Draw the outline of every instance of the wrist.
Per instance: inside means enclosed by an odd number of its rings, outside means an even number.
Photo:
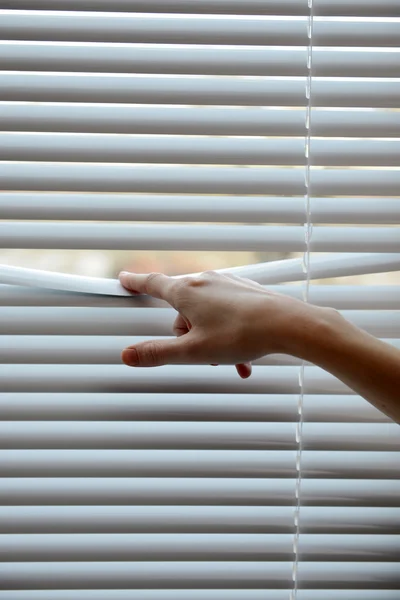
[[[339,312],[331,308],[320,307],[303,303],[302,309],[290,326],[289,339],[289,346],[288,353],[301,359],[314,364],[322,366],[324,364],[327,354],[331,353],[340,342],[340,336],[346,321]]]

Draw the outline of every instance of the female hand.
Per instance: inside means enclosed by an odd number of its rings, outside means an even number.
[[[145,367],[173,364],[235,364],[240,377],[245,378],[251,375],[251,361],[270,353],[297,354],[302,334],[312,324],[315,311],[322,310],[286,296],[270,292],[257,283],[228,274],[223,275],[213,272],[206,272],[198,276],[172,278],[159,273],[144,274],[120,273],[121,284],[132,292],[149,295],[165,300],[179,313],[174,324],[175,338],[148,341],[131,346],[123,351],[122,358],[126,365]]]

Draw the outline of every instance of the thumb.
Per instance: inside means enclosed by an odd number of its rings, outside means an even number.
[[[191,346],[186,338],[189,336],[187,335],[176,338],[155,340],[143,342],[124,349],[121,356],[124,363],[129,366],[136,367],[152,367],[170,364],[192,364],[195,362],[193,354],[190,352]]]

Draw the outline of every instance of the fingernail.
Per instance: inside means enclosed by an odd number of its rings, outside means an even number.
[[[135,348],[128,348],[123,351],[122,355],[122,359],[125,364],[129,366],[136,366],[138,363],[138,354]]]
[[[127,277],[130,274],[127,272],[123,271],[119,273],[119,277],[120,279],[123,278]]]

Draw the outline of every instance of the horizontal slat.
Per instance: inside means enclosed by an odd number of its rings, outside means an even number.
[[[64,450],[50,449],[1,450],[0,454],[2,460],[0,468],[1,477],[192,477],[215,477],[225,479],[231,477],[253,478],[260,477],[271,478],[275,477],[296,478],[296,451],[232,450],[128,450],[72,449]],[[358,479],[368,477],[372,479],[400,479],[400,467],[396,461],[397,453],[384,451],[306,450],[301,472],[305,478],[315,477],[347,478]],[[352,487],[342,482],[341,487],[346,486],[346,493],[358,498],[372,505],[377,505],[381,502],[389,506],[398,506],[400,481],[366,491],[366,487],[358,482]],[[329,496],[335,484],[325,484],[320,490],[314,481],[304,487],[306,505],[318,501],[325,505],[329,504]],[[366,459],[371,459],[371,465],[365,464]]]
[[[31,288],[23,286],[5,285],[0,285],[0,306],[10,306],[19,307],[23,306],[74,307],[112,307],[116,308],[131,307],[167,307],[165,302],[147,297],[140,297],[131,298],[81,294],[69,292]],[[309,289],[309,302],[323,306],[330,306],[341,310],[345,309],[358,310],[400,310],[400,287],[396,285],[338,285],[332,286],[312,284]],[[299,299],[304,299],[305,289],[304,284],[292,284],[288,285],[267,285],[265,289],[292,296]]]
[[[0,46],[0,58],[3,69],[30,71],[127,73],[188,74],[214,75],[295,76],[307,74],[307,51],[305,47],[299,47],[278,49],[274,47],[257,47],[251,46],[241,49],[221,46],[216,55],[215,48],[186,46],[148,46],[129,44],[79,43],[71,44],[60,42],[3,42]],[[398,75],[399,53],[381,50],[329,50],[316,47],[313,54],[313,73],[317,76],[394,77]]]
[[[0,530],[4,533],[162,533],[288,533],[294,532],[294,506],[134,506],[130,505],[110,506],[104,505],[78,506],[64,505],[40,506],[29,505],[25,506],[0,506]],[[304,533],[365,534],[384,535],[398,533],[400,526],[397,508],[377,507],[308,507],[302,509]],[[332,521],[328,520],[331,511]]]
[[[321,587],[315,590],[299,590],[297,594],[298,600],[318,600],[322,596],[327,600],[342,600],[345,594],[346,600],[397,600],[398,591],[394,590],[381,590],[377,591],[372,589],[366,590],[348,589],[349,585],[345,590],[333,590],[331,587],[322,589]],[[19,598],[18,596],[15,598],[10,596],[10,600],[37,600],[33,595],[32,599],[28,596]],[[65,599],[63,596],[58,597],[56,592],[52,591],[55,600],[71,600],[67,595]],[[82,600],[95,600],[90,597],[83,596],[85,595],[81,596]],[[43,596],[43,600],[47,600],[47,596]],[[109,600],[107,596],[103,600]],[[143,598],[143,600],[147,600],[147,598]],[[116,595],[116,600],[119,598]],[[149,600],[153,600],[151,597]]]
[[[400,252],[400,228],[391,227],[346,227],[342,228],[338,227],[314,227],[312,233],[310,241],[310,252]],[[399,180],[400,178],[400,169],[399,171]]]
[[[302,426],[302,445],[305,450],[333,450],[400,451],[400,430],[397,424],[393,423],[383,423],[375,424],[359,423],[355,426],[351,423],[340,423],[336,424],[330,423],[304,423]]]
[[[138,505],[149,506],[223,505],[228,506],[240,505],[249,506],[261,506],[272,505],[274,514],[276,506],[292,506],[295,492],[295,479],[250,479],[187,478],[179,479],[164,477],[159,479],[149,478],[97,478],[92,476],[85,478],[19,478],[15,476],[3,479],[0,494],[0,502],[1,506],[40,505]],[[131,529],[127,519],[127,533]]]
[[[323,169],[316,167],[311,169],[311,178],[312,194],[316,196],[323,195],[333,196],[336,195],[380,196],[385,195],[398,197],[400,186],[400,169],[374,169],[370,168],[348,169],[333,168],[329,169]]]
[[[294,507],[274,506],[263,507],[259,506],[220,506],[118,506],[117,510],[111,506],[49,506],[45,508],[28,505],[23,507],[0,507],[1,531],[24,533],[90,533],[99,532],[111,533],[289,533],[293,531]],[[301,523],[303,533],[362,534],[394,534],[400,532],[399,511],[395,508],[371,507],[306,507],[302,508]]]
[[[230,367],[207,368],[198,366],[192,369],[177,367],[173,370],[161,368],[156,371],[150,380],[147,374],[138,370],[133,374],[129,368],[117,365],[100,366],[90,365],[8,365],[0,367],[0,382],[2,390],[6,392],[43,392],[47,391],[84,392],[109,392],[134,393],[138,392],[203,393],[297,393],[299,389],[298,379],[299,367],[267,367],[257,370],[249,380],[239,380]],[[20,376],[23,371],[24,377]]]
[[[310,198],[310,208],[312,216],[312,222],[316,224],[325,223],[335,223],[340,224],[355,223],[362,224],[369,223],[377,225],[385,223],[392,224],[400,223],[400,204],[398,198]],[[312,141],[311,146],[313,145],[314,141]]]
[[[396,110],[356,109],[358,108],[348,109],[342,108],[338,110],[326,108],[311,108],[312,134],[315,136],[366,137],[368,138],[379,137],[383,138],[400,137],[400,120]],[[41,130],[42,128],[41,120],[39,121]]]
[[[24,101],[115,102],[127,103],[191,104],[289,106],[304,106],[306,101],[305,96],[305,78],[282,79],[264,78],[244,80],[226,77],[216,78],[205,77],[177,78],[162,76],[152,79],[141,76],[126,77],[121,75],[89,75],[84,77],[74,74],[3,73],[0,82],[2,100]],[[315,106],[333,107],[396,108],[400,87],[400,83],[396,80],[315,78],[313,84],[313,102]]]
[[[154,193],[184,193],[205,194],[210,193],[231,194],[262,194],[267,188],[270,194],[299,195],[304,191],[304,168],[259,168],[223,167],[186,167],[162,165],[158,166],[119,164],[110,165],[73,163],[3,162],[0,166],[3,190],[66,191],[131,192]]]
[[[198,506],[289,506],[294,509],[296,477],[290,479],[254,478],[176,478],[163,477],[155,478],[82,477],[44,478],[33,477],[23,478],[2,478],[2,485],[0,489],[0,505],[30,506],[37,505],[51,506],[56,505],[114,505],[183,506],[187,505]],[[376,475],[380,485],[371,486],[370,476],[366,479],[304,479],[304,510],[314,510],[316,506],[324,507],[368,507],[399,507],[399,486],[394,482],[384,480],[383,471]],[[381,519],[377,519],[378,531],[384,525],[392,524],[397,532],[399,530],[398,509],[388,515],[383,511]],[[342,511],[340,520],[332,523],[334,529],[338,523],[343,525],[346,516]],[[317,521],[318,513],[307,512],[312,516],[312,524]],[[361,523],[365,524],[365,517],[360,513]],[[361,476],[362,466],[355,475]],[[327,511],[322,515],[326,522]],[[368,521],[369,526],[373,528],[373,522]],[[400,469],[397,463],[397,476]],[[384,455],[380,461],[384,464]]]
[[[297,448],[295,423],[247,423],[221,422],[217,423],[177,422],[121,422],[74,422],[71,428],[71,422],[27,421],[7,421],[0,424],[0,448],[6,449],[29,448],[48,448],[151,449],[256,449],[275,450],[284,449],[288,450]],[[381,435],[376,445],[381,450],[391,450],[393,444],[397,450],[396,440],[391,439],[390,432],[391,424],[367,425],[363,426],[368,432],[376,428],[388,433],[387,448]],[[315,432],[317,450],[329,448],[329,438],[324,445]],[[361,431],[359,435],[362,437],[363,428],[360,424]],[[356,444],[357,435],[352,443]],[[350,424],[350,428],[354,431],[354,426]]]
[[[251,590],[247,589],[235,590],[218,589],[194,590],[190,589],[178,590],[142,590],[135,590],[135,600],[242,600],[244,595],[247,600],[287,600],[287,590],[278,590],[274,589],[268,590]],[[77,590],[45,590],[9,590],[5,592],[0,591],[0,600],[76,600]],[[132,600],[132,590],[118,590],[114,589],[100,590],[79,589],[79,599],[84,600]],[[380,600],[398,600],[391,592],[383,591]],[[357,598],[354,600],[369,600],[373,597],[369,595]],[[341,598],[337,596],[333,600]]]
[[[299,565],[299,586],[309,588],[320,588],[323,586],[330,586],[334,589],[352,588],[363,589],[378,589],[382,588],[396,589],[400,591],[400,581],[399,564],[395,562],[380,563],[380,562],[336,562],[317,563],[302,561]]]
[[[78,74],[55,74],[23,72],[9,73],[2,71],[0,79],[0,91],[2,100],[22,101],[69,102],[92,102],[99,103],[108,102],[166,104],[223,105],[306,106],[305,90],[306,78],[286,79],[269,78],[255,79],[244,79],[229,77],[163,77],[151,78],[144,76],[104,75],[88,74],[83,77]],[[397,106],[399,84],[385,83],[380,93],[375,85],[373,89],[378,101],[385,106]],[[340,94],[338,102],[345,100],[351,104],[348,84],[345,88],[345,98]],[[361,92],[370,91],[371,86],[363,84]],[[363,100],[364,106],[366,101],[364,96]]]
[[[32,308],[27,311],[17,307],[1,308],[1,316],[0,333],[11,335],[45,335],[49,334],[70,335],[120,335],[172,335],[172,327],[176,312],[170,309],[157,309],[134,311],[128,308],[123,308],[116,311],[112,308],[90,308],[86,307],[65,309],[57,307],[49,308]]]
[[[0,450],[0,477],[80,477],[165,478],[176,477],[191,478],[216,478],[220,479],[233,478],[272,478],[277,477],[296,478],[296,451],[266,451],[179,450],[35,450]],[[359,468],[362,475],[381,478],[397,478],[400,472],[396,453],[368,453],[368,457],[373,457],[369,466],[365,464],[365,453],[358,453],[352,463],[351,476],[357,475]],[[325,477],[329,476],[331,468],[334,477],[349,477],[349,471],[335,458],[329,457],[325,459],[326,472]],[[131,495],[136,493],[134,483],[129,483],[129,479],[124,479],[121,484],[130,486]],[[102,500],[107,503],[114,503],[115,499],[108,495]],[[312,461],[307,470],[312,477]],[[242,484],[241,493],[245,492],[246,486]],[[108,480],[105,489],[109,489]],[[316,467],[321,466],[317,460]],[[323,457],[328,453],[322,452]],[[94,499],[95,504],[100,501]],[[23,503],[23,494],[20,499]]]
[[[325,507],[303,506],[300,511],[300,529],[301,533],[341,533],[348,534],[353,533],[373,535],[376,534],[396,534],[400,533],[400,512],[398,508],[356,507]]]
[[[24,561],[71,561],[157,560],[214,560],[218,561],[231,560],[291,560],[293,553],[293,536],[289,534],[193,534],[189,535],[175,534],[74,534],[54,535],[50,534],[4,535],[0,535],[0,555],[5,562]],[[302,560],[320,561],[324,560],[359,561],[371,560],[382,561],[396,561],[400,551],[400,537],[395,535],[375,536],[366,540],[364,535],[332,535],[328,547],[324,535],[312,534],[303,534],[299,541],[299,554]]]
[[[307,44],[307,19],[303,17],[293,17],[289,20],[273,15],[255,18],[243,17],[239,20],[231,17],[218,15],[206,19],[200,16],[194,19],[180,13],[169,19],[158,15],[149,15],[129,13],[121,17],[118,13],[88,12],[75,13],[71,12],[10,11],[4,10],[1,16],[0,34],[5,39],[11,40],[64,41],[85,41],[184,44],[241,44],[298,45]],[[399,46],[400,30],[398,19],[390,19],[380,22],[373,18],[363,17],[355,21],[353,19],[314,17],[313,40],[319,46]]]
[[[6,365],[0,367],[0,382],[3,392],[92,392],[135,393],[259,393],[299,393],[299,367],[281,367],[267,366],[262,369],[255,369],[252,377],[246,380],[240,380],[230,366],[219,366],[218,369],[205,366],[187,367],[180,366],[172,367],[161,367],[154,371],[150,380],[146,371],[137,369],[133,372],[128,366],[108,365],[106,369],[103,365]],[[347,394],[351,391],[334,377],[315,367],[306,367],[305,384],[305,393],[327,394]]]
[[[373,561],[382,562],[399,560],[400,550],[400,536],[396,535],[377,535],[369,536],[361,535],[347,534],[343,535],[333,534],[328,535],[324,534],[307,534],[301,533],[299,541],[299,559],[302,561],[312,560],[317,561],[327,560],[356,561]],[[266,538],[267,542],[271,538]]]
[[[205,18],[197,15],[196,19],[177,13],[173,18],[166,18],[162,15],[137,14],[129,13],[122,16],[113,12],[70,12],[10,11],[4,10],[1,15],[0,26],[0,37],[9,40],[88,41],[181,44],[207,44],[262,45],[266,42],[270,45],[298,45],[307,44],[307,19],[300,16],[289,20],[271,15],[267,17],[245,17],[238,19],[233,17],[216,15],[211,18]],[[389,29],[387,40],[395,39],[395,33],[391,34]],[[362,39],[369,38],[366,33]]]
[[[301,471],[304,477],[334,478],[373,479],[399,479],[400,465],[398,459],[398,452],[377,452],[333,451],[305,451],[302,455]]]
[[[20,42],[2,42],[0,46],[0,58],[2,69],[30,71],[129,73],[224,75],[256,75],[294,76],[307,74],[307,57],[305,48],[284,49],[247,47],[242,49],[222,46],[217,51],[212,47],[195,47],[191,45],[171,47],[167,46],[147,46],[131,44],[115,44],[81,43],[74,44],[47,42],[38,43]],[[388,54],[387,59],[382,55],[382,67],[389,77],[394,71],[388,60],[393,56]],[[345,73],[352,74],[356,71],[349,66],[348,58],[344,65]],[[376,68],[368,73],[378,73]],[[331,63],[329,56],[324,57]],[[331,74],[328,67],[328,72],[323,74]]]
[[[349,48],[347,40],[343,40],[343,45],[340,40],[340,46],[348,46],[344,49],[332,48],[333,49],[313,47],[312,64],[313,76],[332,77],[398,77],[399,73],[399,66],[400,55],[398,51],[378,49],[371,50],[364,48],[363,49]],[[314,22],[318,32],[319,24]],[[357,40],[354,45],[364,45],[363,43],[357,44]],[[25,69],[29,67],[21,66]]]
[[[300,137],[279,139],[273,138],[228,137],[188,136],[147,136],[106,134],[34,133],[1,133],[0,138],[0,160],[13,161],[50,161],[119,163],[124,162],[155,163],[273,165],[301,165],[305,163],[304,146],[304,139]],[[365,140],[351,139],[341,140],[312,139],[310,158],[314,166],[400,166],[400,140],[369,140],[367,145]]]
[[[101,561],[226,561],[232,560],[243,561],[255,560],[266,561],[292,560],[293,556],[293,536],[289,534],[189,534],[67,534],[61,535],[42,534],[16,535],[0,535],[0,557],[4,562],[25,561]],[[381,536],[367,544],[370,556],[383,560],[395,560],[393,554],[397,548],[398,536]],[[315,536],[307,536],[301,552],[315,560],[315,554],[319,549],[319,538]],[[347,542],[348,554],[353,546],[354,557],[361,556],[360,540],[351,535],[343,540]],[[339,539],[331,548],[331,554],[335,556]]]
[[[319,107],[341,107],[348,108],[352,107],[363,108],[397,108],[400,91],[400,82],[398,79],[378,78],[334,78],[314,77],[312,87],[312,105]],[[17,99],[26,99],[18,97]]]
[[[324,46],[340,46],[345,47],[354,46],[359,47],[363,46],[368,47],[372,46],[385,47],[398,47],[400,44],[400,18],[394,18],[380,19],[365,17],[359,17],[358,19],[350,18],[320,17],[316,16],[313,20],[313,44]]]
[[[38,224],[8,221],[0,224],[1,248],[95,249],[128,250],[170,250],[263,251],[301,252],[305,250],[304,227],[278,226],[215,225],[149,225],[84,223],[60,223],[46,222]],[[400,237],[398,229],[393,227],[348,227],[344,228],[332,227],[314,227],[311,239],[311,250],[318,252],[400,252]]]
[[[290,589],[292,561],[284,562],[208,562],[123,562],[88,562],[84,564],[77,562],[53,563],[50,572],[47,563],[42,562],[28,563],[5,563],[0,568],[0,582],[5,589],[56,589],[103,588],[138,589],[184,589],[192,587],[207,589],[211,587],[241,589],[254,588],[259,589],[280,587]]]
[[[290,590],[292,586],[292,562],[200,562],[115,562],[90,562],[83,564],[78,562],[54,563],[50,572],[46,562],[24,563],[6,563],[1,567],[0,578],[2,585],[8,589],[77,589],[81,587],[94,589],[100,586],[108,588],[151,588],[184,589],[191,586],[206,590],[211,587],[242,589],[254,588],[259,589],[280,587]],[[329,585],[337,589],[346,589],[350,586],[359,589],[380,589],[389,586],[393,589],[400,589],[400,576],[397,562],[377,563],[372,562],[346,563],[302,562],[299,566],[299,575],[302,588],[320,588]]]
[[[266,5],[265,0],[248,0],[244,5],[243,0],[115,0],[112,5],[112,11],[141,12],[203,14],[262,14],[302,16],[307,14],[303,0],[270,0]],[[94,10],[105,11],[110,10],[110,0],[6,0],[6,8],[13,9],[62,10]],[[384,0],[383,4],[387,5],[394,0]]]
[[[33,102],[4,102],[0,103],[0,125],[3,131],[41,131],[101,133],[195,135],[236,135],[305,136],[305,110],[300,108],[290,110],[275,108],[211,107],[189,107],[100,104]],[[392,111],[361,109],[335,109],[312,108],[312,135],[319,136],[363,137],[400,137],[400,122],[397,112]]]
[[[322,422],[326,423],[333,422],[337,423],[344,422],[352,422],[356,423],[371,422],[390,422],[389,418],[359,396],[351,396],[303,395],[302,413],[304,422]],[[383,340],[386,341],[396,342],[396,347],[400,348],[399,340]]]
[[[3,131],[42,131],[102,133],[196,135],[238,135],[305,136],[305,109],[298,109],[223,107],[152,106],[128,105],[67,103],[63,102],[47,103],[0,102],[0,125]],[[364,126],[372,129],[372,135],[378,132],[386,136],[400,135],[400,126],[398,122],[397,113],[368,113],[368,120],[364,117],[356,133]],[[354,111],[346,124],[346,128],[356,127],[363,115]],[[323,114],[321,127],[329,128],[330,115],[335,113],[329,113],[325,119]],[[313,123],[314,130],[319,117],[315,117]]]
[[[216,196],[103,194],[78,193],[74,194],[56,193],[4,193],[0,194],[0,219],[39,220],[55,220],[154,221],[231,222],[249,222],[258,224],[265,222],[303,224],[307,218],[304,197],[293,198],[250,196]],[[382,199],[371,201],[363,199],[368,213],[373,211],[372,219],[382,212],[392,219],[397,215],[400,223],[400,209],[399,202]],[[339,219],[335,214],[335,207],[341,207],[343,212],[350,213],[352,199],[336,200],[325,199],[312,199],[313,205],[318,217],[318,210],[328,212],[330,207],[335,219]],[[355,216],[361,203],[359,199],[354,210]],[[357,215],[357,224],[362,215]],[[340,213],[340,208],[336,208],[336,213]]]
[[[303,197],[294,198],[251,196],[217,196],[98,194],[34,193],[2,192],[0,196],[0,218],[5,219],[37,220],[156,221],[224,222],[261,223],[265,222],[303,224],[306,220],[306,205]],[[397,198],[310,198],[310,207],[313,223],[376,224],[400,223],[400,204]]]
[[[356,286],[346,285],[339,285],[335,284],[334,286],[325,286],[311,285],[309,289],[309,302],[323,306],[330,306],[341,310],[345,309],[356,310],[369,310],[373,309],[388,310],[395,310],[400,308],[400,286],[394,285],[379,286],[369,285]],[[291,295],[290,289],[287,290],[281,287],[277,291]]]
[[[297,447],[295,423],[218,422],[172,421],[167,422],[151,421],[131,422],[62,421],[8,421],[0,423],[0,448],[5,449],[56,449],[192,449],[295,450]],[[352,423],[329,424],[317,423],[304,423],[302,429],[302,445],[305,450],[354,450],[377,451],[400,451],[400,433],[395,423],[382,423],[376,424],[358,423],[356,429]]]
[[[136,590],[135,595],[135,600],[240,600],[244,597],[248,600],[287,600],[288,590],[274,590],[251,590],[247,589],[233,590],[219,589],[196,590],[186,589],[184,590]],[[5,592],[0,591],[0,600],[76,600],[76,590],[9,590]],[[103,590],[97,590],[79,589],[79,600],[132,600],[132,591],[111,589]],[[398,590],[379,590],[379,597],[376,590],[351,590],[345,589],[346,600],[398,600]],[[322,589],[314,590],[298,590],[297,594],[298,600],[319,600],[321,595],[327,600],[343,600],[343,590]]]
[[[227,251],[304,251],[305,247],[304,229],[300,227],[220,225],[192,225],[186,226],[170,225],[96,224],[95,223],[79,224],[72,223],[64,224],[48,222],[38,224],[17,222],[1,222],[0,227],[0,248],[38,248],[134,250],[177,250],[208,251],[212,250]],[[365,234],[358,242],[354,239],[352,230],[345,230],[343,236],[342,231],[324,232],[313,245],[313,249],[328,250],[337,247],[340,239],[345,238],[339,249],[354,251],[360,246],[360,250],[395,251],[400,244],[400,237],[396,230],[390,228],[378,231],[374,229],[375,238],[371,240],[371,230],[360,232]]]
[[[398,0],[382,0],[378,3],[374,0],[314,0],[313,7],[316,15],[337,16],[352,16],[356,17],[363,16],[374,16],[381,17],[400,16],[400,12]],[[36,0],[33,0],[35,4],[36,6]],[[68,3],[72,0],[66,0]],[[303,594],[300,599],[303,600]],[[330,595],[328,600],[331,600]]]
[[[81,336],[85,335],[112,336],[172,336],[172,327],[176,314],[174,310],[161,308],[143,309],[136,311],[131,308],[121,308],[117,310],[111,308],[67,307],[32,307],[28,310],[22,307],[2,307],[0,311],[0,335],[52,335]],[[350,310],[341,311],[344,317],[359,327],[378,337],[391,338],[400,337],[400,311]]]
[[[313,139],[311,143],[310,154],[311,163],[315,166],[384,166],[389,167],[400,166],[400,140],[365,140],[353,139],[339,140]],[[7,138],[4,136],[3,153],[4,157],[7,152]],[[39,156],[42,149],[41,140],[38,138],[38,152],[37,156]],[[29,142],[32,141],[28,138],[27,146],[30,146]],[[68,148],[68,140],[65,140],[65,144]],[[278,144],[277,149],[278,154],[280,149]],[[55,154],[57,157],[57,148],[55,148]],[[398,63],[400,65],[400,54]],[[57,144],[57,139],[56,137],[55,147]]]
[[[269,478],[280,477],[297,479],[296,463],[297,451],[269,451],[177,450],[56,450],[19,449],[15,450],[0,451],[1,460],[0,471],[2,477],[43,477],[47,478],[62,477],[124,477],[156,477],[167,478],[172,477],[253,478]],[[398,480],[400,475],[400,466],[397,452],[347,451],[305,451],[302,456],[302,477],[307,478],[329,479],[333,481],[349,479],[357,481],[366,479],[391,480]],[[315,485],[306,483],[307,503],[329,505],[322,488],[315,491]],[[362,505],[363,501],[358,493],[349,491],[349,497],[341,495],[342,483],[331,496],[337,498],[338,505],[346,505],[358,497]],[[364,502],[380,505],[378,495],[386,489],[380,485],[371,488]],[[388,504],[397,506],[399,498],[388,500]],[[327,484],[326,490],[331,490],[333,485]]]
[[[177,104],[209,105],[290,106],[298,107],[306,105],[306,77],[276,79],[269,77],[244,79],[229,77],[208,77],[204,76],[180,77],[158,77],[88,74],[84,77],[77,74],[55,74],[23,72],[11,73],[2,71],[0,81],[0,92],[3,101],[60,102],[69,102]],[[331,78],[315,77],[313,81],[313,105],[321,107],[397,108],[400,90],[400,84],[397,79],[361,78]]]
[[[162,394],[128,395],[106,394],[8,394],[0,393],[0,420],[75,420],[116,421],[135,420],[216,421],[298,421],[297,395],[262,396],[250,395],[209,395],[188,394],[176,395]],[[368,404],[357,402],[357,397],[349,396],[343,401],[340,396],[331,400],[333,407],[339,402],[348,406],[347,414],[359,415],[362,420],[368,418],[367,411]],[[378,410],[373,414],[369,411],[370,418],[380,420]],[[309,419],[315,409],[311,406],[308,411]],[[321,412],[326,403],[322,403]]]
[[[298,16],[307,16],[309,11],[302,0],[269,0],[267,4],[264,0],[247,0],[244,4],[243,0],[114,0],[112,7],[113,11],[126,11],[201,14],[264,14]],[[314,0],[314,14],[330,16],[400,16],[400,12],[397,0],[381,0],[378,5],[375,0]],[[7,0],[4,4],[5,8],[13,9],[62,10],[110,10],[110,4],[108,0]]]
[[[167,420],[183,421],[187,420],[206,421],[288,421],[297,422],[299,418],[298,407],[298,397],[294,395],[247,395],[241,394],[229,395],[215,394],[211,397],[207,395],[193,394],[172,395],[168,394],[138,394],[134,396],[122,394],[70,394],[0,393],[0,420],[74,420],[117,421],[133,420]],[[389,418],[364,400],[357,396],[313,396],[303,397],[303,418],[305,422],[369,422],[373,423],[388,422]]]
[[[2,185],[3,190],[42,191],[114,192],[220,194],[263,194],[267,188],[270,194],[293,195],[300,195],[304,188],[304,169],[298,168],[287,169],[281,168],[201,167],[155,166],[134,166],[127,164],[109,165],[97,164],[29,162],[3,162],[1,166]],[[312,168],[311,172],[313,195],[318,196],[326,195],[397,196],[400,184],[400,171],[393,169],[326,169]]]
[[[13,161],[54,161],[118,163],[206,164],[271,165],[305,165],[304,139],[300,137],[294,138],[274,139],[230,137],[186,136],[148,136],[104,134],[77,134],[63,133],[59,134],[37,133],[0,133],[0,160]],[[369,152],[374,163],[378,161],[377,154],[382,153],[382,162],[377,164],[395,164],[395,153],[399,148],[399,142],[376,142]],[[315,152],[322,155],[320,160],[345,153],[347,148],[337,143],[330,142],[328,148],[317,146]],[[349,142],[347,157],[359,149],[355,142]],[[366,145],[363,141],[361,148]]]

